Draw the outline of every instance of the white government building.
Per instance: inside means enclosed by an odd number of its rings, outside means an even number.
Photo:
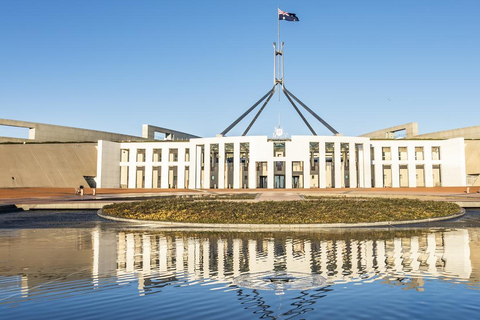
[[[287,189],[300,188],[356,188],[460,186],[466,186],[465,138],[455,138],[442,140],[372,139],[368,137],[347,137],[337,136],[293,136],[288,139],[270,139],[266,136],[251,136],[196,138],[180,141],[136,142],[114,142],[102,140],[97,143],[97,169],[96,182],[98,188],[128,188],[231,189],[283,188]]]

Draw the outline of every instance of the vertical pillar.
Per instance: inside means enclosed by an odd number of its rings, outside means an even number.
[[[210,145],[211,144],[207,143],[204,146],[204,173],[202,189],[209,189],[211,184],[211,162]]]
[[[400,183],[399,174],[400,174],[399,167],[399,150],[397,145],[392,145],[391,148],[391,152],[392,158],[391,162],[392,178],[392,187],[394,188],[398,188],[400,187]]]
[[[310,141],[307,141],[303,154],[304,156],[302,160],[303,160],[303,188],[307,189],[311,188],[311,176],[310,155]],[[315,186],[318,186],[318,183],[315,183]]]
[[[128,183],[128,188],[136,188],[136,168],[137,166],[136,161],[137,153],[137,149],[138,148],[134,147],[129,149],[129,165],[128,176],[129,174]]]
[[[407,146],[407,153],[408,163],[407,167],[408,171],[408,179],[409,187],[417,187],[416,174],[416,169],[415,150],[415,146],[409,145],[411,146]]]
[[[355,143],[350,142],[352,143],[349,143],[349,174],[350,188],[357,188],[357,182],[356,163],[357,161],[356,156],[356,152]]]
[[[248,168],[248,185],[249,189],[256,189],[257,187],[257,174],[256,163],[254,158],[252,158],[251,148],[250,148]]]
[[[292,176],[293,178],[292,170],[292,162],[291,160],[287,160],[283,163],[285,163],[285,188],[287,189],[291,189],[292,187]]]
[[[218,176],[218,189],[225,189],[225,163],[226,159],[225,156],[225,143],[221,141],[220,141],[218,145],[219,145],[219,157]]]
[[[177,188],[180,189],[184,189],[185,187],[185,146],[179,146],[178,148],[178,152],[177,173]]]
[[[336,141],[338,142],[334,142],[334,174],[335,188],[340,188],[342,187],[342,183],[341,162],[341,146],[340,142]]]
[[[146,147],[145,162],[145,188],[152,188],[153,181],[152,174],[152,166],[153,152],[153,148],[151,147]]]
[[[326,145],[324,141],[319,143],[319,188],[326,188],[326,178],[325,164],[326,166],[325,158],[326,154],[325,149]]]
[[[267,188],[269,189],[273,189],[274,187],[274,171],[275,161],[267,161]]]
[[[162,154],[161,155],[162,159],[161,166],[161,188],[166,189],[169,187],[169,149],[167,146],[163,146],[161,150]]]
[[[374,146],[374,158],[375,158],[374,162],[375,166],[374,165],[375,175],[375,187],[378,188],[382,188],[384,187],[383,178],[384,172],[383,168],[383,164],[382,147],[380,146]]]
[[[425,145],[424,148],[424,155],[425,163],[424,167],[425,181],[425,186],[428,187],[434,187],[433,174],[432,153],[430,145]]]
[[[361,166],[361,168],[359,164],[359,167],[361,171],[361,175],[360,175],[362,183],[362,187],[367,188],[371,188],[372,186],[372,174],[371,170],[372,166],[371,167],[372,161],[371,156],[370,143],[363,143],[361,148],[360,152],[362,153],[361,157],[359,151],[359,159],[363,159]]]
[[[202,173],[202,154],[201,149],[202,151],[202,146],[200,145],[196,145],[195,148],[195,170],[191,170],[196,172],[195,173],[195,188],[200,189],[202,188],[203,184],[201,173]]]
[[[233,188],[235,189],[239,189],[240,187],[240,142],[235,140],[234,145],[234,159],[233,166],[234,164],[233,181]]]

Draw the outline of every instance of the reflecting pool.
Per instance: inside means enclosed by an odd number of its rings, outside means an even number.
[[[165,319],[310,319],[362,318],[475,319],[480,313],[480,227],[407,228],[284,233],[266,232],[202,232],[164,231],[129,227],[124,225],[104,225],[100,222],[93,226],[83,227],[0,229],[0,319],[77,318],[90,319],[103,317],[120,319],[146,317]]]

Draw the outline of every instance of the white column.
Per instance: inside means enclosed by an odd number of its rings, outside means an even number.
[[[427,144],[424,148],[424,155],[425,163],[424,167],[425,181],[425,186],[428,187],[432,187],[434,186],[433,177],[432,156],[431,146]]]
[[[375,188],[382,188],[384,187],[383,180],[383,168],[382,151],[382,147],[380,146],[374,146],[374,161],[375,167],[374,165],[375,175]]]
[[[236,141],[235,143],[234,141],[234,159],[233,163],[234,167],[233,178],[233,188],[235,189],[239,189],[240,187],[240,142]]]
[[[371,156],[370,143],[364,143],[361,148],[362,156],[363,160],[361,170],[361,178],[363,182],[363,187],[366,188],[371,188],[372,186],[372,181],[371,162],[372,164]]]
[[[292,161],[288,160],[286,160],[285,163],[285,188],[287,189],[291,189],[292,187]]]
[[[129,174],[128,183],[128,188],[136,188],[136,166],[137,148],[134,147],[129,149],[129,169],[128,176]]]
[[[178,148],[178,152],[177,173],[177,188],[180,189],[184,189],[185,187],[185,146],[181,146]]]
[[[395,188],[399,188],[400,186],[399,173],[399,153],[398,146],[394,144],[391,148],[391,153],[392,159],[391,163],[392,181],[392,187]]]
[[[415,151],[415,146],[409,145],[411,146],[407,146],[408,167],[408,179],[409,187],[417,187],[416,182],[416,172]]]
[[[275,161],[267,161],[267,188],[269,189],[273,189],[274,187],[274,171]]]
[[[219,156],[218,175],[218,189],[224,189],[225,187],[225,160],[226,162],[225,153],[225,143],[220,141],[219,146]]]
[[[342,182],[341,161],[341,146],[340,142],[334,142],[334,174],[335,188],[341,188],[342,186]]]
[[[204,163],[204,170],[203,185],[202,189],[209,189],[211,184],[211,165],[210,156],[211,158],[210,149],[210,145],[211,144],[207,143],[204,146],[204,158],[205,156]]]
[[[169,148],[165,146],[161,148],[161,155],[162,159],[161,166],[161,188],[166,189],[169,187]]]
[[[152,147],[148,147],[146,148],[145,159],[145,188],[152,188],[152,165],[153,153],[153,149]]]
[[[250,143],[249,159],[248,168],[248,185],[249,189],[256,189],[257,187],[257,175],[255,159],[252,158],[252,154],[251,150],[252,143]]]
[[[349,174],[350,188],[357,188],[356,159],[356,154],[355,143],[349,143]]]
[[[197,145],[196,147],[195,145],[195,169],[191,171],[195,171],[195,188],[200,189],[201,189],[203,185],[201,176],[202,166],[202,154],[201,152],[202,146]]]
[[[325,158],[325,142],[320,140],[319,145],[319,188],[326,188],[326,183]]]

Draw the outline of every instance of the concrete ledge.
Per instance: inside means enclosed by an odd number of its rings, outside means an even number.
[[[465,208],[480,208],[480,201],[455,201],[454,203],[458,204],[460,207]]]
[[[28,204],[22,204],[16,205],[17,208],[25,210],[83,210],[97,210],[102,208],[106,205],[112,204],[114,202],[85,202],[80,201],[76,202],[64,203]]]
[[[163,228],[192,229],[213,229],[217,230],[222,229],[227,230],[250,231],[296,231],[318,229],[345,228],[374,227],[381,227],[399,225],[424,223],[447,220],[456,218],[465,215],[466,211],[463,207],[460,212],[456,214],[444,217],[417,220],[397,221],[388,221],[368,223],[343,223],[321,224],[220,224],[198,223],[190,223],[170,222],[160,221],[142,220],[113,217],[104,214],[102,210],[98,210],[97,215],[103,218],[116,221],[133,223],[138,224],[147,224],[152,227]]]

